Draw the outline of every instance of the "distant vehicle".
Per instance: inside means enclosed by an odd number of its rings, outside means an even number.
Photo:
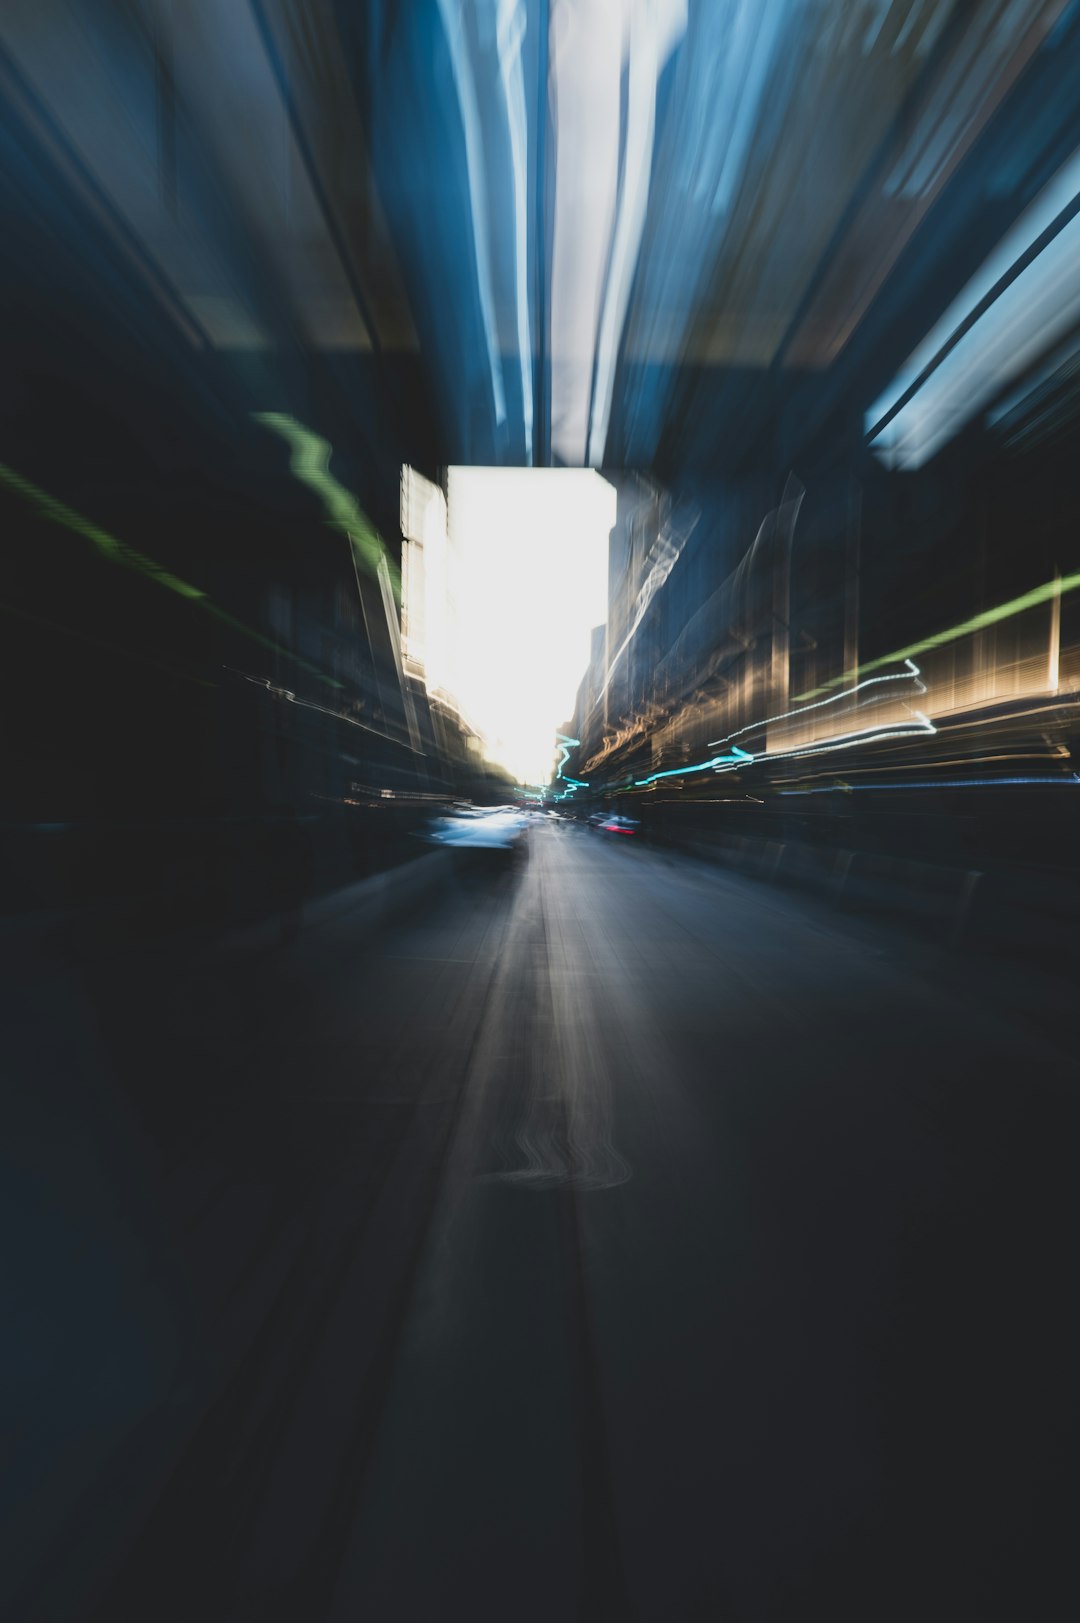
[[[627,836],[634,836],[639,833],[640,825],[638,820],[629,817],[604,813],[597,813],[589,818],[590,825],[607,834]]]

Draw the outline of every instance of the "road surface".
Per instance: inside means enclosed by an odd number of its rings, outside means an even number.
[[[20,1104],[17,1295],[28,1336],[10,1468],[18,1474],[10,1527],[15,1616],[60,1619],[475,1620],[898,1619],[1073,1616],[1071,1485],[1079,1341],[1072,1321],[1077,1227],[1075,1080],[1070,1065],[1002,1005],[957,992],[942,961],[913,955],[812,905],[692,861],[567,825],[534,830],[527,864],[512,876],[464,875],[373,948],[340,919],[273,950],[172,956],[164,949],[56,969],[47,995],[28,985],[13,1016],[15,1069],[40,1083]],[[55,1014],[47,1053],[19,1034],[48,1010]]]

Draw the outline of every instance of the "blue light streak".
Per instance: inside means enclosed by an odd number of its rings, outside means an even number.
[[[642,780],[634,780],[634,787],[644,787],[658,780],[676,776],[680,777],[708,770],[725,771],[736,770],[740,765],[752,764],[755,759],[753,755],[734,746],[732,752],[727,755],[719,755],[697,765],[670,769],[652,774]]]
[[[506,419],[506,404],[498,337],[489,238],[489,209],[487,185],[484,169],[484,148],[477,86],[469,54],[464,25],[451,0],[437,0],[450,54],[452,72],[462,121],[471,209],[478,294],[487,347],[496,425],[502,425]]]
[[[569,759],[572,748],[580,744],[580,740],[561,733],[556,733],[556,738],[563,748],[562,756],[556,770],[556,778],[563,778],[563,771]]]
[[[564,800],[568,798],[579,789],[588,788],[590,784],[566,776],[564,769],[569,759],[572,748],[580,744],[580,740],[561,733],[556,733],[556,738],[562,747],[562,755],[557,767],[554,781],[560,780],[566,783],[569,787],[561,793],[554,796],[555,800]]]
[[[731,771],[756,762],[798,758],[851,748],[874,739],[880,740],[936,734],[937,728],[922,711],[912,711],[915,725],[886,724],[864,728],[806,744],[790,750],[767,751],[758,755],[747,752],[730,741],[753,732],[761,732],[777,722],[801,716],[873,687],[892,682],[915,682],[915,692],[923,693],[927,691],[919,669],[911,658],[904,658],[905,670],[887,675],[868,678],[837,694],[747,725],[720,739],[712,741],[710,747],[731,744],[730,753],[717,755],[700,764],[661,771],[634,782],[634,787],[646,787],[661,779],[684,776],[711,770],[717,772]]]

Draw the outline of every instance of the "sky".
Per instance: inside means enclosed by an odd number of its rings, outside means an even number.
[[[484,741],[487,756],[525,783],[542,784],[549,781],[556,756],[555,734],[572,715],[577,688],[589,662],[591,630],[607,617],[608,539],[616,514],[616,490],[596,472],[586,469],[507,469],[454,467],[448,473],[449,556],[445,684]]]

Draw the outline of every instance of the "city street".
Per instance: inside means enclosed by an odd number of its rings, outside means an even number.
[[[3,533],[0,848],[0,1623],[1070,1623],[1080,1615],[1077,989],[1080,984],[1080,0],[4,0],[0,7],[0,527]]]

